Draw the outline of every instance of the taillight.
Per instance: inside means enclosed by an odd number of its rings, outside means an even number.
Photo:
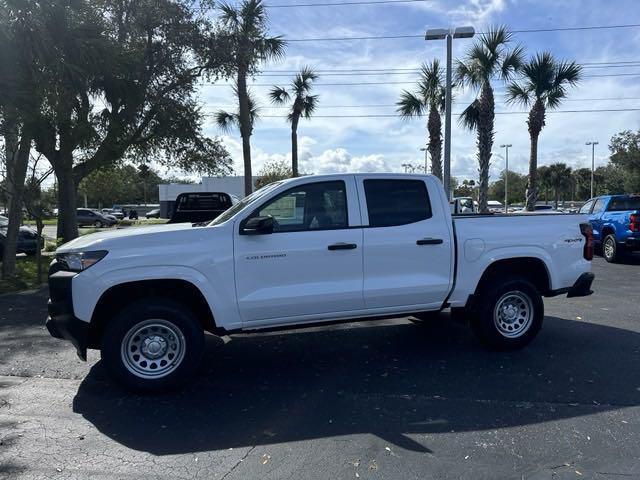
[[[591,261],[594,255],[594,247],[593,230],[591,224],[587,223],[581,223],[580,226],[580,230],[582,234],[585,238],[585,243],[583,251],[583,255],[584,259]]]
[[[640,215],[638,214],[631,214],[630,217],[630,221],[629,230],[633,232],[640,232]]]

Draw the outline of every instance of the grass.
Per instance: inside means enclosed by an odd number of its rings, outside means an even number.
[[[47,268],[50,258],[43,256],[42,261],[43,267],[42,283],[37,283],[37,265],[35,256],[21,256],[16,258],[16,276],[10,279],[0,279],[0,294],[2,294],[36,288],[46,283],[47,275]]]
[[[53,226],[57,225],[57,219],[53,218],[55,219],[47,219],[43,220],[43,225],[52,226],[53,224]],[[24,220],[23,223],[24,225],[35,226],[36,224],[35,220]]]

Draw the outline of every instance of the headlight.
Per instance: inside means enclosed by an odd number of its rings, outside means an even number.
[[[61,263],[62,269],[73,271],[81,271],[86,269],[93,265],[105,257],[108,252],[106,251],[93,251],[89,252],[75,252],[56,254],[56,260]]]

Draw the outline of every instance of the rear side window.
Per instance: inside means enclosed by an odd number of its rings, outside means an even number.
[[[608,206],[607,211],[621,211],[636,210],[640,210],[640,196],[630,196],[626,197],[616,197],[612,198]]]
[[[370,227],[383,227],[403,225],[418,222],[432,217],[432,211],[425,182],[418,180],[408,180],[370,179],[364,181],[364,186]]]

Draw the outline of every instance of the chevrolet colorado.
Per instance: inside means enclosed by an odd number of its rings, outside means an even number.
[[[217,334],[376,317],[411,315],[424,319],[445,308],[463,309],[480,341],[501,350],[521,348],[534,338],[543,323],[543,295],[589,296],[593,275],[589,270],[594,248],[586,215],[472,215],[452,216],[441,182],[433,176],[386,174],[345,174],[303,177],[272,183],[241,200],[206,226],[179,224],[103,232],[80,237],[58,248],[49,273],[50,300],[47,327],[52,336],[70,340],[83,360],[88,348],[100,349],[103,362],[116,380],[136,391],[155,391],[177,386],[196,370],[203,355],[205,330]]]

